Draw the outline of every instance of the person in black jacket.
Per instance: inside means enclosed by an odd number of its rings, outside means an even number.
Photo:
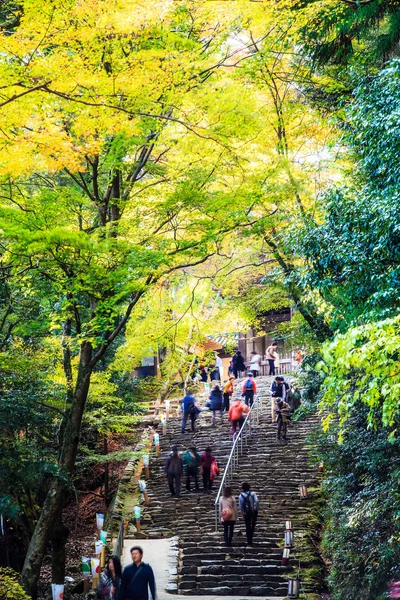
[[[210,410],[212,411],[212,415],[211,424],[214,425],[215,423],[215,412],[218,411],[222,419],[223,405],[223,395],[222,391],[218,385],[216,385],[211,392],[209,398]]]
[[[171,497],[180,497],[181,479],[184,471],[182,458],[179,455],[177,446],[172,446],[172,452],[168,457],[164,468],[164,472],[167,478],[169,487],[171,493]],[[175,482],[175,488],[173,487]]]
[[[246,366],[242,355],[240,350],[237,350],[234,355],[232,359],[235,378],[237,379],[239,375],[240,377],[242,372],[246,370]]]
[[[138,546],[131,547],[131,554],[133,563],[125,568],[122,574],[122,579],[118,597],[118,600],[149,600],[149,596],[148,589],[150,589],[152,600],[156,600],[156,590],[154,574],[150,565],[142,562],[143,552],[142,548]]]

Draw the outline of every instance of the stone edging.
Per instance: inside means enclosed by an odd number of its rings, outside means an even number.
[[[176,536],[171,538],[170,543],[170,548],[168,552],[168,582],[165,586],[165,591],[172,594],[178,594],[179,581],[179,570],[181,559],[181,552],[179,546],[180,541],[178,536]]]

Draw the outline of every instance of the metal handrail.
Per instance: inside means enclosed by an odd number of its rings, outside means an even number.
[[[263,407],[263,398],[261,394],[257,394],[251,407],[237,436],[235,437],[229,457],[225,467],[224,473],[216,498],[214,507],[215,509],[215,531],[218,531],[219,509],[219,502],[224,486],[233,478],[234,470],[239,466],[239,451],[241,456],[243,452],[243,438],[247,447],[248,443],[248,437],[251,431],[251,415],[254,415],[254,421],[257,426],[259,423],[260,413]]]

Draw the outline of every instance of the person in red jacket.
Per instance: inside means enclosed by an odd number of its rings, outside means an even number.
[[[237,399],[232,405],[229,410],[228,418],[231,423],[232,427],[232,435],[234,440],[237,434],[236,430],[239,425],[239,432],[244,422],[244,414],[248,414],[249,410],[248,406],[240,399]]]
[[[215,460],[215,458],[210,447],[207,447],[205,451],[201,454],[200,459],[200,468],[203,478],[203,482],[204,492],[210,493],[212,487],[211,468],[212,464]]]
[[[242,391],[242,395],[244,399],[245,404],[251,407],[254,401],[254,396],[257,392],[257,389],[253,374],[253,373],[249,372],[246,379],[243,384]]]

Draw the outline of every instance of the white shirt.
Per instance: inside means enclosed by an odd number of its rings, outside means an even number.
[[[250,370],[260,371],[260,366],[261,356],[258,354],[254,354],[256,355],[252,355],[250,363]]]

